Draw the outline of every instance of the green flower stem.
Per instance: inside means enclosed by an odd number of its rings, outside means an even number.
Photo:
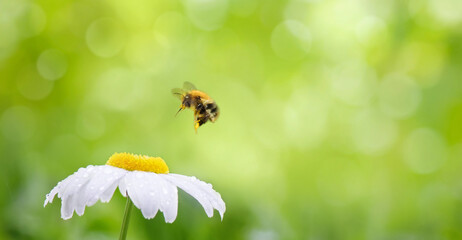
[[[127,193],[127,201],[126,203],[124,216],[122,224],[120,233],[119,240],[125,240],[126,238],[129,222],[131,212],[132,206],[133,208],[133,203]]]

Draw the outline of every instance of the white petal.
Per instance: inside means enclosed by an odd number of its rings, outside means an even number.
[[[46,196],[46,198],[44,204],[44,208],[48,203],[52,203],[53,200],[55,196],[58,192],[58,191],[66,186],[67,186],[70,181],[70,177],[67,178],[57,184]]]
[[[100,201],[104,203],[105,203],[109,202],[113,195],[118,185],[118,181],[116,182],[115,182],[106,189],[100,196]]]
[[[62,199],[61,215],[63,219],[68,219],[72,217],[74,210],[80,215],[84,214],[85,206],[90,206],[99,200],[106,202],[110,200],[120,180],[127,172],[126,170],[110,166],[104,165],[102,166],[89,166],[86,168],[79,169],[78,171],[61,182],[48,194],[45,201],[45,205],[49,202],[51,202],[56,194]]]
[[[212,189],[212,185],[199,180],[197,178],[176,174],[163,174],[162,177],[166,179],[186,192],[195,198],[203,207],[208,217],[212,217],[214,208],[218,210],[222,220],[223,215],[226,210],[225,204],[221,197],[219,193]]]
[[[178,208],[178,192],[177,187],[170,182],[162,178],[163,174],[155,174],[151,176],[151,180],[157,184],[153,187],[157,188],[157,191],[150,193],[151,196],[160,200],[160,206],[159,210],[163,212],[166,223],[172,223],[176,219]]]
[[[91,165],[85,168],[80,168],[79,170],[62,181],[48,194],[46,198],[45,205],[53,199],[56,194],[62,199],[62,203],[61,214],[63,219],[68,219],[73,216],[73,212],[76,207],[74,195],[79,192],[80,189],[88,182],[93,171],[94,166]]]
[[[91,206],[99,200],[103,202],[108,202],[112,196],[118,183],[120,179],[127,171],[122,169],[106,165],[101,166],[95,166],[89,181],[83,185],[78,195],[74,197],[75,210],[78,215],[84,214],[85,206]]]
[[[127,192],[126,180],[127,179],[123,178],[121,180],[120,178],[119,185],[119,190],[122,195],[122,196],[127,197],[126,191]]]
[[[83,201],[79,204],[90,206],[94,205],[99,199],[103,202],[107,202],[111,199],[114,192],[121,178],[129,172],[123,169],[111,166],[105,165],[103,166],[98,166],[97,172],[87,185],[84,194]]]
[[[91,166],[91,168],[87,168],[87,171],[80,175],[74,182],[69,184],[65,191],[61,195],[62,203],[62,207],[61,211],[63,219],[68,219],[72,217],[74,209],[78,215],[82,215],[84,213],[84,209],[85,205],[80,204],[85,201],[83,196],[84,196],[86,191],[86,187],[93,178],[98,174],[98,170],[100,166]],[[60,197],[60,194],[57,196]]]
[[[74,181],[76,177],[81,176],[85,171],[86,173],[88,169],[86,169],[93,166],[89,166],[86,168],[81,168],[76,172],[66,178],[60,182],[52,189],[50,193],[46,195],[46,199],[44,204],[44,208],[49,202],[50,204],[57,193],[59,198],[60,197],[61,197],[63,192],[64,192],[70,183]]]
[[[74,210],[73,201],[74,203],[73,195],[72,195],[65,198],[62,198],[61,216],[64,220],[70,219],[72,217]]]
[[[160,199],[152,197],[151,193],[155,194],[155,191],[157,191],[156,182],[152,181],[150,174],[151,175],[156,173],[143,172],[141,171],[134,171],[128,173],[125,177],[126,190],[129,196],[133,202],[135,206],[141,210],[144,217],[148,219],[154,218],[160,206]]]
[[[178,195],[176,186],[165,180],[156,173],[135,171],[130,173],[125,177],[125,181],[127,188],[128,195],[136,206],[141,210],[144,217],[148,219],[155,217],[158,210],[162,211],[166,222],[171,223],[176,219],[178,204]]]

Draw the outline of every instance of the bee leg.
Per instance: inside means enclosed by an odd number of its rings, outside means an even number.
[[[199,119],[196,111],[194,114],[194,126],[196,134],[197,132],[198,127],[199,129],[200,123],[199,124],[200,120]]]

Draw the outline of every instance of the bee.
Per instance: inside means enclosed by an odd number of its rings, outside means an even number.
[[[208,121],[215,122],[220,114],[219,109],[217,105],[213,99],[205,93],[197,89],[192,83],[188,82],[184,82],[183,89],[177,88],[172,89],[172,93],[181,100],[181,104],[177,114],[182,110],[186,108],[191,108],[194,112],[194,127],[197,134],[197,129]]]

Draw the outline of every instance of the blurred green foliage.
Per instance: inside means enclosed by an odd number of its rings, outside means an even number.
[[[216,213],[210,220],[195,200],[180,192],[178,219],[172,224],[165,224],[160,212],[154,220],[145,220],[138,209],[134,209],[128,235],[129,239],[460,239],[462,235],[462,66],[462,2],[458,0],[351,0],[302,0],[280,1],[246,0],[93,1],[89,0],[0,0],[0,155],[1,163],[0,214],[0,239],[117,239],[123,214],[124,200],[117,192],[109,204],[98,203],[86,209],[85,215],[65,221],[60,218],[60,199],[43,209],[42,204],[47,193],[60,181],[81,167],[104,164],[112,153],[124,151],[164,157],[172,172],[195,176],[214,185],[227,204],[227,210],[222,223]],[[188,110],[174,117],[180,102],[171,95],[170,89],[181,86],[184,81],[193,82],[217,101],[222,113],[217,123],[207,123],[194,134],[192,112]]]

